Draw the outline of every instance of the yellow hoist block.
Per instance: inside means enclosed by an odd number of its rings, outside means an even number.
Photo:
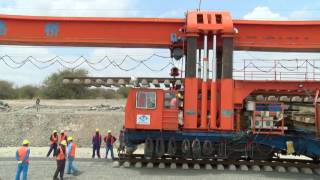
[[[288,141],[286,142],[287,148],[287,154],[290,155],[294,153],[295,153],[295,151],[293,141]]]

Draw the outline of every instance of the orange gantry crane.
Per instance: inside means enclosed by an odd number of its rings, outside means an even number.
[[[166,153],[173,156],[187,152],[198,153],[193,151],[189,144],[196,144],[202,148],[226,148],[220,156],[230,158],[240,158],[249,151],[257,157],[270,158],[276,152],[287,152],[290,143],[295,150],[295,154],[302,154],[318,160],[320,156],[320,141],[317,137],[320,133],[320,109],[317,101],[319,93],[320,85],[319,81],[242,81],[233,79],[233,50],[304,52],[318,52],[320,48],[320,21],[265,21],[233,20],[229,12],[189,11],[184,19],[154,18],[91,18],[45,17],[0,15],[0,44],[15,45],[75,46],[112,47],[167,48],[171,49],[171,56],[178,59],[186,55],[185,71],[182,88],[177,88],[174,84],[165,90],[157,88],[131,88],[128,98],[125,113],[125,136],[128,152],[132,152],[138,144],[146,143],[146,147],[152,147],[144,152],[153,157],[153,142],[159,149],[154,150],[159,157]],[[299,132],[293,127],[286,127],[286,111],[285,106],[293,102],[289,99],[294,96],[307,97],[311,96],[315,111],[314,134],[310,136],[303,132]],[[196,73],[197,53],[199,49],[203,49],[203,77],[197,77]],[[257,94],[267,96],[276,96],[278,100],[288,96],[289,101],[270,102],[267,97],[259,101],[255,99]],[[211,59],[214,72],[211,80],[208,75],[208,64]],[[259,154],[257,147],[270,150],[268,154]],[[235,137],[246,130],[247,134],[234,143]],[[161,146],[175,148],[175,151],[163,152]],[[177,101],[182,101],[181,107],[167,105]],[[183,112],[182,122],[179,122],[178,112]],[[213,149],[209,157],[218,157]],[[212,51],[213,58],[208,59],[208,51]]]

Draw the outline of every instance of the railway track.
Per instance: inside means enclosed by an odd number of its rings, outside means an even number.
[[[136,154],[132,156],[120,155],[113,163],[113,168],[121,167],[128,168],[132,167],[137,168],[158,168],[162,169],[166,168],[173,169],[196,169],[217,170],[221,171],[225,170],[236,171],[253,171],[258,172],[263,171],[265,172],[294,173],[313,174],[320,175],[320,164],[309,160],[293,159],[273,159],[268,161],[262,160],[235,160],[213,159],[191,159],[173,158],[166,156],[162,158],[156,158],[150,159],[144,158],[143,154]]]

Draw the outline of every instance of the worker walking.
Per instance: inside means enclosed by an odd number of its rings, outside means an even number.
[[[111,134],[111,130],[108,130],[108,132],[107,136],[104,137],[104,141],[106,144],[106,158],[105,156],[106,160],[108,156],[108,152],[111,151],[111,155],[112,159],[114,159],[113,146],[113,145],[116,140],[116,138]]]
[[[57,154],[58,140],[59,140],[58,135],[56,130],[54,130],[50,137],[50,148],[47,154],[47,156],[48,158],[53,150],[53,156],[56,156]]]
[[[27,140],[23,140],[22,146],[16,151],[16,159],[18,162],[18,166],[17,168],[15,180],[20,180],[21,172],[22,174],[22,178],[23,180],[27,180],[27,176],[29,165],[29,161],[30,151],[29,146],[30,142]]]
[[[95,134],[94,136],[93,134],[92,141],[93,151],[92,158],[95,158],[95,153],[97,153],[98,158],[102,158],[100,156],[100,149],[102,141],[102,138],[98,128],[97,127]]]
[[[38,113],[40,109],[40,99],[41,98],[37,97],[36,102],[36,109]]]
[[[74,163],[75,157],[76,145],[73,141],[73,137],[70,137],[69,135],[68,140],[67,152],[68,158],[68,163],[67,174],[69,174],[73,173],[75,175],[79,172],[75,166]]]
[[[60,133],[60,142],[64,141],[63,140],[67,142],[67,135],[64,130],[61,130]]]
[[[58,180],[58,175],[60,175],[60,180],[63,180],[64,173],[66,160],[66,149],[67,143],[64,139],[60,144],[58,148],[56,160],[57,162],[57,167],[55,173],[53,177],[54,180]]]

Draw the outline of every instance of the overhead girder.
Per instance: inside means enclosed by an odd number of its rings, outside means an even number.
[[[197,13],[192,12],[188,12],[189,18],[197,21],[195,24],[188,21],[188,14],[186,19],[152,18],[80,18],[28,16],[0,15],[0,44],[15,45],[33,45],[56,46],[83,46],[106,47],[169,48],[173,46],[172,40],[187,37],[192,31],[196,37],[201,33],[216,33],[218,38],[217,43],[218,47],[222,47],[222,37],[226,35],[234,37],[234,50],[240,50],[263,51],[306,51],[311,52],[320,50],[320,21],[262,21],[240,20],[232,20],[228,13],[222,12],[198,12],[198,14],[204,14],[204,19],[198,18]],[[207,26],[204,26],[205,17],[216,18],[217,23],[207,19]],[[201,48],[203,43],[202,37],[198,38],[198,48]],[[219,16],[216,15],[222,15],[222,24],[219,24]],[[181,41],[173,45],[175,46],[181,46]],[[209,42],[208,47],[212,49],[212,43]],[[201,32],[196,31],[197,26]],[[231,32],[232,28],[235,31]]]

